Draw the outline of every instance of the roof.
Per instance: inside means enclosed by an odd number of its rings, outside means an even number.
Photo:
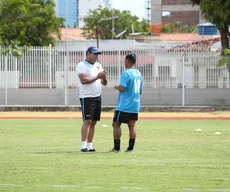
[[[204,35],[202,36],[196,33],[173,33],[169,34],[164,34],[160,35],[160,40],[163,41],[177,41],[194,42],[207,40],[214,39],[220,37],[219,35]]]
[[[164,41],[181,42],[192,42],[201,41],[205,40],[214,39],[221,36],[217,35],[203,35],[203,36],[196,33],[163,33],[159,35],[151,35],[135,34],[137,35],[131,34],[129,36],[130,38],[135,39],[151,40],[158,41]]]
[[[60,28],[61,38],[61,40],[65,41],[67,38],[65,37],[68,37],[68,41],[69,40],[86,40],[86,38],[83,34],[84,31],[82,29],[78,28],[67,28],[69,30],[65,30],[67,29],[65,28]],[[68,36],[67,35],[68,33]]]
[[[217,52],[221,51],[222,48],[221,43],[221,37],[217,37],[212,39],[206,40],[198,41],[190,43],[188,43],[184,45],[178,45],[169,50],[170,51],[184,52],[184,51],[188,50],[192,50],[193,52],[197,52],[212,51]],[[229,38],[229,46],[230,44],[230,36]],[[216,44],[218,43],[219,45]],[[212,47],[215,46],[217,47]]]
[[[198,41],[190,43],[188,43],[184,45],[178,45],[169,50],[169,51],[178,52],[183,52],[188,50],[192,50],[194,52],[199,52],[210,51],[213,44],[214,44],[220,41],[220,37],[217,37],[217,38],[206,40]]]

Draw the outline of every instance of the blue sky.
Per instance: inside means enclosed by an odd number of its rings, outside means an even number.
[[[146,0],[112,0],[112,2],[113,8],[118,9],[122,11],[123,10],[127,10],[131,11],[132,15],[135,15],[139,17],[140,18],[145,18],[146,8]]]

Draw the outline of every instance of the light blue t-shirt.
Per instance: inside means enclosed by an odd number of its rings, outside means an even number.
[[[134,68],[132,68],[125,70],[122,74],[120,79],[120,83],[119,85],[125,88],[124,91],[125,92],[119,92],[118,102],[117,103],[116,110],[129,113],[138,113],[140,109],[140,94],[142,91],[143,87],[143,79],[141,74],[140,71]]]

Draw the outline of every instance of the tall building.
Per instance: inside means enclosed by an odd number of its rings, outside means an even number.
[[[55,0],[56,6],[55,8],[57,16],[59,17],[66,18],[64,19],[68,20],[68,26],[72,27],[76,26],[79,27],[83,27],[84,25],[83,21],[82,23],[82,18],[87,16],[90,9],[96,9],[100,7],[105,8],[103,7],[111,8],[111,0]],[[68,14],[66,14],[67,12],[68,10]]]
[[[105,7],[109,9],[113,8],[112,7],[112,0],[104,0],[105,4]]]
[[[202,16],[200,9],[200,7],[196,5],[192,7],[192,4],[190,0],[151,0],[151,23],[154,24],[169,23],[179,21],[183,24],[190,25],[196,25],[200,23],[204,22],[204,18]]]
[[[65,26],[66,24],[71,27],[78,26],[78,4],[79,0],[55,0],[56,2],[56,13],[58,17],[64,18],[66,19]],[[68,19],[68,24],[66,23],[67,21]],[[68,11],[68,15],[67,13]]]

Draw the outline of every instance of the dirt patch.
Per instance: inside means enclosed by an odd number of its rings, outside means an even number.
[[[196,112],[198,113],[186,112],[171,112],[173,113],[167,112],[141,112],[139,115],[139,119],[142,120],[230,120],[230,113],[228,112],[220,112],[204,113]],[[81,112],[0,112],[0,119],[52,119],[81,119]],[[113,112],[102,112],[101,119],[111,119],[112,121],[113,116]]]

